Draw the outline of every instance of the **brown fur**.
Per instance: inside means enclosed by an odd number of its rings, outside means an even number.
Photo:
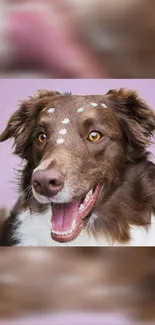
[[[103,190],[100,199],[95,203],[94,212],[97,217],[93,221],[89,216],[85,220],[90,231],[93,235],[97,236],[105,234],[114,240],[121,242],[127,242],[130,238],[130,225],[149,226],[152,212],[155,212],[155,192],[154,188],[155,170],[154,164],[148,161],[147,147],[149,144],[155,128],[155,117],[154,113],[148,105],[142,100],[138,96],[135,92],[127,89],[121,89],[119,90],[112,90],[103,96],[75,96],[68,94],[60,95],[59,93],[46,91],[40,92],[38,96],[32,97],[28,100],[22,102],[18,111],[13,114],[5,130],[0,136],[0,141],[4,141],[11,137],[15,139],[15,153],[27,161],[21,176],[21,190],[25,191],[31,183],[31,179],[33,171],[44,157],[48,158],[50,162],[49,167],[56,168],[60,170],[65,176],[65,178],[70,185],[72,198],[82,197],[93,187],[98,183],[103,184]],[[65,146],[55,146],[54,142],[59,125],[59,121],[64,115],[72,118],[69,128],[70,135],[65,142]],[[32,195],[30,190],[19,203],[21,207],[29,206],[33,210],[41,211],[42,206],[33,199],[30,199]],[[96,144],[92,144],[86,140],[90,129],[96,129],[98,127],[103,134],[103,140]],[[46,146],[39,146],[35,143],[34,138],[38,131],[44,129],[48,130],[49,140]],[[53,105],[57,105],[58,117],[49,116],[44,109]],[[90,108],[90,101],[101,103],[104,102],[108,107],[96,110]],[[86,106],[86,110],[81,115],[77,115],[76,107]],[[11,218],[14,220],[14,212]]]

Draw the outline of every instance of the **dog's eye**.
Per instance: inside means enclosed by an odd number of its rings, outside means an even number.
[[[101,133],[97,131],[93,131],[89,134],[88,139],[90,142],[98,142],[101,138]]]
[[[40,144],[44,144],[46,142],[47,138],[46,134],[44,133],[40,133],[37,137],[37,139]]]

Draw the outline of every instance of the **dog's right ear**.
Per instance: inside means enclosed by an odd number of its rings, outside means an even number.
[[[154,136],[155,128],[155,113],[144,100],[140,98],[138,94],[134,91],[126,88],[122,88],[117,90],[118,89],[110,90],[106,95],[106,97],[109,102],[109,106],[112,108],[118,119],[126,140],[126,153],[129,161],[134,161],[142,157],[146,156],[147,152],[147,148],[152,142],[152,136]]]

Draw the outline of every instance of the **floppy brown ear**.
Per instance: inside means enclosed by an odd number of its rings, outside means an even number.
[[[20,109],[18,110],[13,114],[8,123],[5,129],[0,135],[0,142],[2,142],[8,140],[10,138],[15,137],[16,130],[18,130],[18,127],[22,127],[23,119],[20,119]],[[21,106],[23,110],[23,105],[21,105]]]
[[[55,96],[62,95],[60,94],[61,93],[44,90],[40,90],[37,96],[35,96],[29,97],[29,99],[21,102],[21,103],[18,110],[12,115],[5,129],[1,135],[0,133],[0,142],[2,142],[9,139],[10,138],[14,138],[15,144],[15,153],[19,155],[23,158],[26,159],[27,155],[27,150],[30,144],[28,141],[29,138],[33,129],[35,122],[35,118],[43,107],[46,105],[50,98]]]
[[[151,108],[141,99],[135,91],[123,88],[117,90],[111,90],[106,94],[108,102],[109,100],[109,105],[113,108],[118,118],[126,139],[127,141],[127,156],[130,161],[140,158],[147,154],[147,147],[150,143],[155,130],[155,114]]]
[[[58,92],[56,92],[45,90],[39,90],[37,95],[29,97],[29,100],[24,100],[26,101],[21,102],[19,109],[13,114],[8,123],[5,129],[0,136],[0,142],[7,140],[12,137],[15,137],[24,130],[24,123],[26,119],[30,118],[30,116],[34,114],[34,107],[36,103],[37,105],[38,100],[42,98],[42,99],[46,99],[47,97],[51,97],[59,95],[62,95]],[[42,105],[42,101],[40,104]],[[39,106],[38,111],[40,107],[41,106]]]

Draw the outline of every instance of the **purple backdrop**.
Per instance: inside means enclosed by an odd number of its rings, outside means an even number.
[[[119,79],[91,80],[63,79],[59,80],[41,79],[0,79],[0,90],[1,94],[0,97],[1,101],[0,114],[0,133],[4,128],[8,120],[13,112],[17,109],[18,101],[22,100],[28,96],[36,93],[38,89],[43,89],[56,90],[62,92],[71,91],[75,94],[102,94],[106,93],[110,89],[115,88],[126,87],[137,90],[142,98],[143,97],[154,109],[155,105],[155,97],[154,93],[155,89],[155,80],[135,80],[127,79],[123,80]],[[19,159],[11,154],[12,141],[8,141],[0,144],[0,206],[6,205],[10,208],[17,198],[15,179],[15,175],[14,168],[17,168],[19,164]],[[155,148],[152,147],[152,152],[155,153]]]

